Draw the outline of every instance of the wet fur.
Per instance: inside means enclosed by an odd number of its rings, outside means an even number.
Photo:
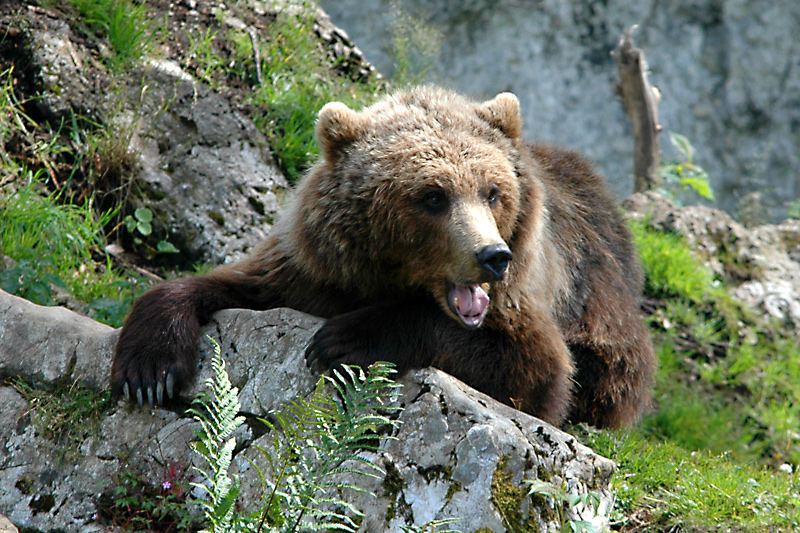
[[[506,97],[476,105],[451,92],[420,88],[391,98],[358,114],[337,103],[321,113],[318,134],[322,157],[298,189],[295,199],[269,239],[247,259],[204,276],[168,282],[153,289],[137,301],[122,330],[112,369],[112,390],[118,395],[127,381],[130,390],[155,391],[171,373],[178,387],[192,379],[199,328],[217,309],[289,307],[327,318],[307,350],[309,362],[329,366],[344,362],[366,365],[376,360],[392,360],[402,369],[433,365],[504,402],[556,424],[571,419],[615,428],[633,423],[649,401],[655,359],[638,307],[642,279],[628,229],[593,168],[575,153],[548,146],[528,146],[521,141],[516,99]],[[463,328],[443,306],[443,276],[472,277],[475,266],[461,241],[502,237],[514,254],[505,279],[490,286],[491,306],[482,328]],[[460,212],[446,218],[422,217],[412,201],[431,184],[420,176],[437,176],[435,181],[475,214],[455,228]],[[500,208],[486,208],[473,200],[483,194],[477,174],[487,174],[502,187]],[[475,230],[458,229],[476,219]]]

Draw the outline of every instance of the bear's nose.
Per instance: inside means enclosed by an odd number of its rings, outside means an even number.
[[[486,246],[476,253],[476,260],[487,277],[487,281],[497,281],[502,279],[509,262],[512,258],[512,254],[506,243],[500,243]]]

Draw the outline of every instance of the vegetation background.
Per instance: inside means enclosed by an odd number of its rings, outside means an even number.
[[[647,276],[645,308],[660,361],[654,408],[637,427],[626,431],[603,431],[584,426],[567,428],[593,449],[617,462],[612,530],[628,531],[790,531],[800,527],[800,347],[796,332],[755,314],[728,295],[725,279],[717,279],[679,236],[657,232],[645,221],[631,222]],[[23,82],[26,66],[3,58],[0,64],[0,221],[0,288],[43,305],[65,304],[107,324],[119,327],[133,299],[160,277],[172,277],[211,268],[186,261],[178,249],[153,231],[153,213],[146,208],[132,209],[127,199],[136,187],[136,157],[127,134],[105,116],[83,116],[78,109],[54,122],[38,113],[38,93]],[[163,52],[164,43],[176,31],[183,31],[180,66],[202,82],[230,96],[267,136],[274,156],[291,181],[296,181],[315,158],[313,125],[317,110],[327,101],[340,100],[359,108],[394,86],[417,82],[435,53],[435,32],[414,18],[400,18],[393,38],[397,78],[390,80],[343,65],[324,47],[315,29],[314,6],[281,10],[257,37],[221,22],[232,13],[246,18],[249,4],[232,2],[227,11],[221,8],[207,25],[176,29],[162,2],[154,0],[42,0],[28,4],[55,13],[92,44],[109,80],[121,79]],[[15,387],[70,430],[76,409],[58,410],[80,394],[73,389],[55,391],[14,380]],[[686,150],[683,159],[663,167],[674,186],[665,193],[687,199],[692,193],[675,173],[698,164]],[[107,396],[77,402],[94,410],[108,408]],[[113,243],[135,252],[132,261],[111,253]],[[0,27],[0,51],[15,26]]]

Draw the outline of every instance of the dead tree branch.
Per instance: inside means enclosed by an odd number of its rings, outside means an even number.
[[[624,31],[618,47],[611,53],[617,63],[620,75],[620,82],[616,89],[622,101],[632,125],[634,137],[634,192],[641,192],[654,189],[660,186],[661,178],[659,171],[660,155],[659,134],[662,129],[658,122],[657,110],[660,99],[660,93],[657,88],[650,85],[647,79],[647,64],[642,50],[633,46],[632,35],[637,26],[633,25],[629,30]]]

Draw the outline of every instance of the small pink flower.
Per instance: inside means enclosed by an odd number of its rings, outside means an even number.
[[[162,484],[162,489],[166,491],[170,489],[172,485],[171,485],[170,481],[164,481]]]

